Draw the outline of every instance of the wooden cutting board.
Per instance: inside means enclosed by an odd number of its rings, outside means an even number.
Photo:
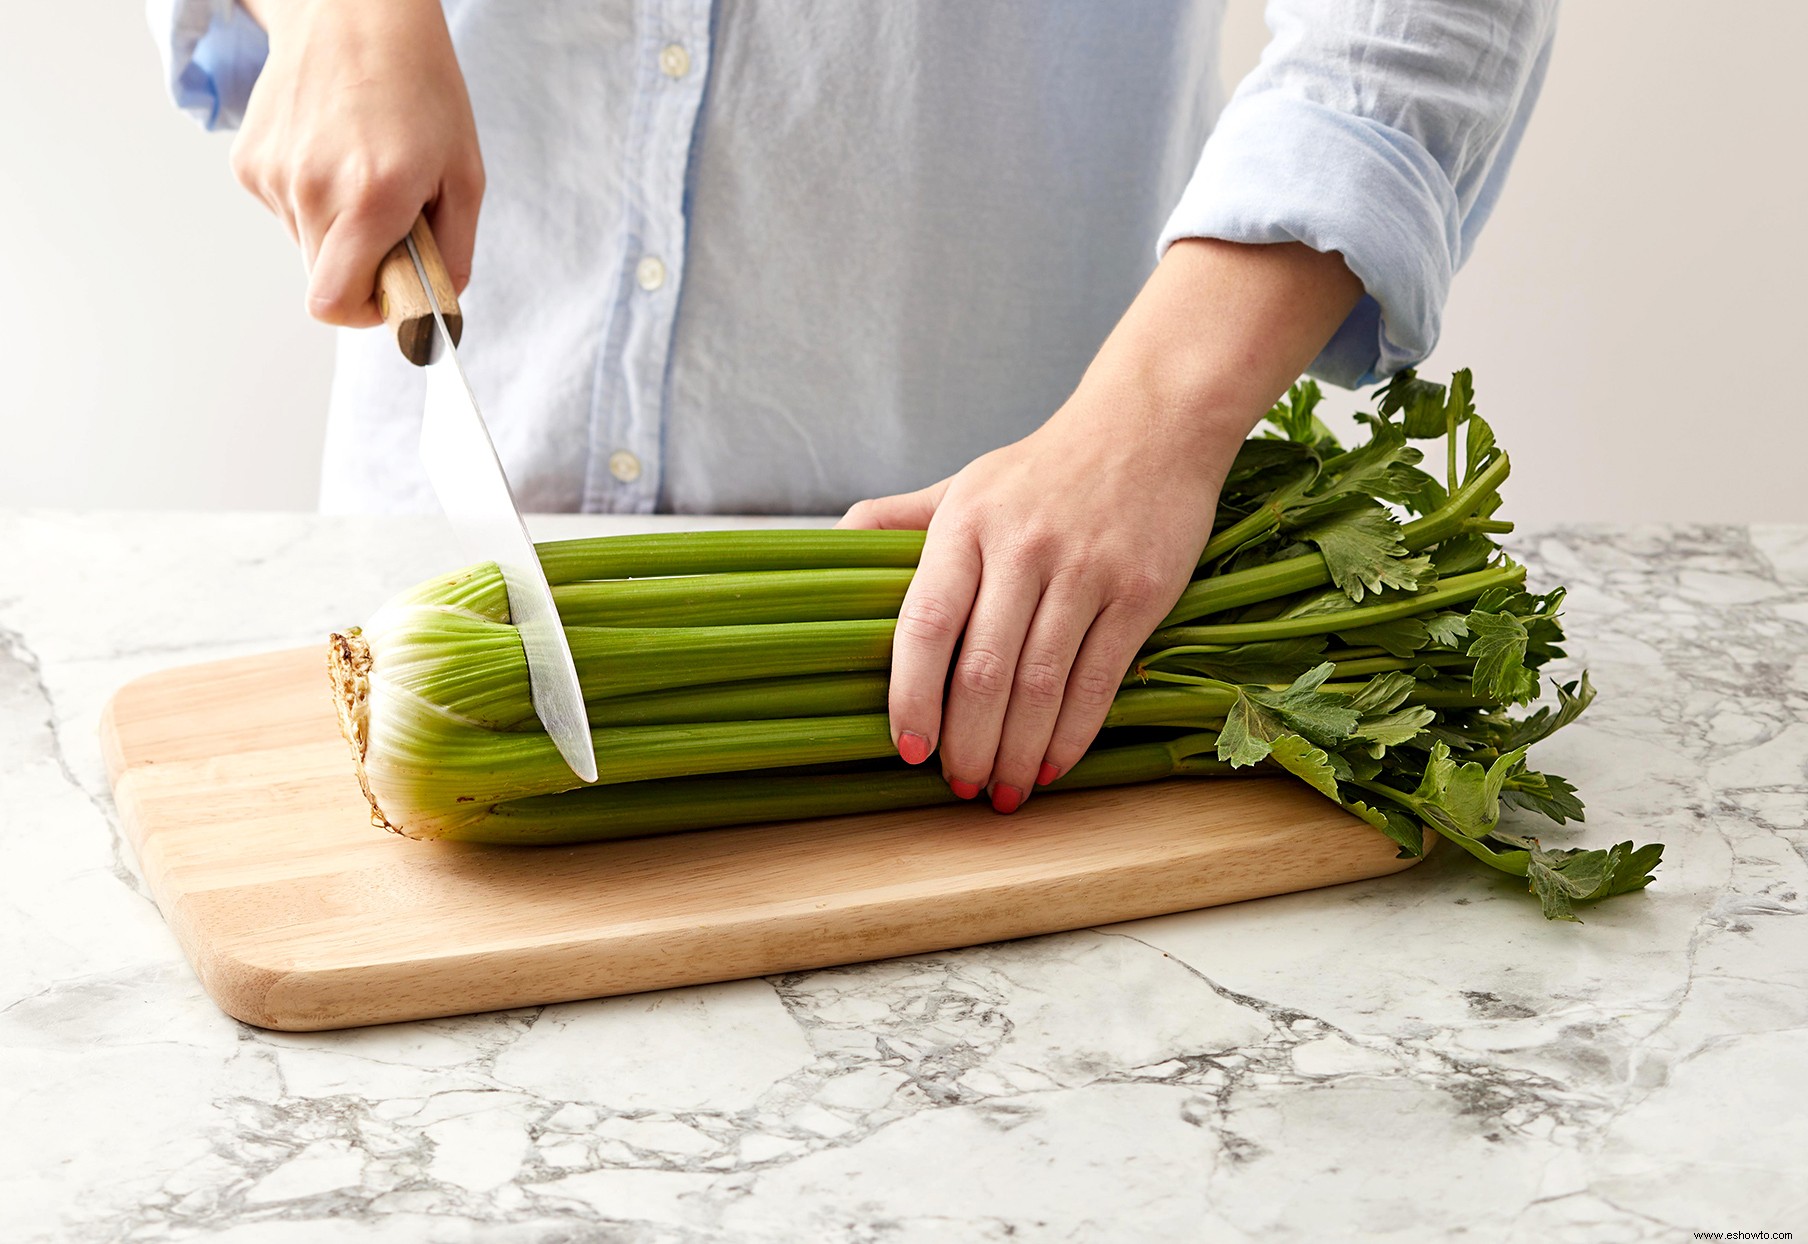
[[[1011,817],[974,804],[702,832],[567,848],[503,848],[411,841],[373,828],[330,702],[322,646],[224,661],[144,677],[119,690],[102,715],[103,744],[121,817],[150,887],[207,991],[227,1013],[256,1026],[293,1030],[338,1028],[592,997],[819,967],[1059,931],[1369,878],[1409,868],[1385,838],[1299,783],[1285,779],[1194,779],[1037,798]]]

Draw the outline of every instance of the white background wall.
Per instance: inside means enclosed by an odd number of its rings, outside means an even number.
[[[1568,0],[1548,86],[1505,197],[1450,303],[1444,340],[1425,370],[1476,369],[1480,404],[1514,454],[1508,511],[1522,520],[1808,520],[1808,400],[1798,378],[1808,326],[1803,229],[1808,203],[1808,110],[1799,91],[1799,51],[1808,40],[1808,5],[1797,0],[1740,0],[1706,7],[1677,0]],[[230,180],[226,137],[203,135],[164,102],[155,53],[136,6],[112,0],[0,3],[0,506],[311,509],[331,362],[331,333],[301,315],[302,269],[280,228]],[[1253,62],[1264,36],[1255,0],[1232,0],[1225,57],[1232,80]]]

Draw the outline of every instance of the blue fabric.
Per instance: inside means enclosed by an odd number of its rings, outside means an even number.
[[[170,93],[177,106],[208,129],[232,129],[241,122],[253,84],[268,54],[266,32],[233,0],[147,0],[147,15],[158,42]]]
[[[1365,286],[1366,297],[1315,363],[1314,374],[1345,386],[1371,382],[1420,361],[1435,347],[1449,285],[1491,211],[1543,80],[1555,24],[1555,3],[1481,4],[1360,0],[1272,0],[1267,9],[1272,41],[1221,117],[1194,175],[1162,234],[1162,247],[1181,237],[1211,237],[1243,242],[1299,241],[1321,251],[1338,250]]]
[[[1272,0],[1272,44],[1223,112],[1217,69],[1222,0],[1044,0],[1034,5],[855,0],[828,5],[726,5],[706,0],[447,0],[447,14],[471,93],[488,177],[461,354],[524,507],[541,510],[827,513],[862,497],[917,488],[1030,431],[1061,404],[1166,245],[1187,236],[1340,250],[1368,293],[1313,367],[1322,378],[1354,385],[1418,361],[1435,345],[1448,286],[1497,198],[1545,70],[1556,0]],[[341,333],[321,499],[326,510],[432,509],[415,454],[422,382],[380,331]],[[176,101],[208,125],[236,124],[265,49],[227,0],[152,0]],[[684,49],[682,73],[661,68],[662,49]]]

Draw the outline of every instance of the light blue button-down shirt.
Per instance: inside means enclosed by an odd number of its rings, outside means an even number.
[[[1271,46],[1223,111],[1216,67],[1222,0],[1039,0],[1038,4],[868,0],[792,3],[705,0],[447,0],[447,14],[472,97],[488,177],[461,354],[525,509],[827,514],[861,498],[920,487],[1034,428],[1062,402],[1168,242],[1183,237],[1299,242],[1342,253],[1368,294],[1313,367],[1335,383],[1356,384],[1418,361],[1435,345],[1447,289],[1497,198],[1542,79],[1555,23],[1555,0],[1271,0]],[[326,510],[432,509],[416,452],[422,381],[381,331],[341,332],[321,493]],[[237,124],[266,51],[262,31],[230,0],[149,0],[176,102],[210,127]]]

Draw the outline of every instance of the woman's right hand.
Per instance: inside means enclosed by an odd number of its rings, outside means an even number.
[[[310,316],[330,324],[363,328],[381,322],[373,293],[378,265],[424,209],[453,283],[461,292],[468,281],[484,177],[472,111],[439,0],[250,0],[248,7],[269,35],[270,53],[252,92],[230,160],[236,179],[280,217],[301,249],[310,275],[306,305]]]

